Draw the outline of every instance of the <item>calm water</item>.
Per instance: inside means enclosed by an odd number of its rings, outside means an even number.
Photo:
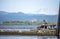
[[[11,29],[15,28],[18,29],[23,29],[21,28],[25,29],[24,28],[28,29],[32,29],[30,28],[35,29],[39,26],[37,25],[14,25],[12,26],[0,26],[0,29],[8,29],[6,28]]]
[[[59,39],[55,36],[0,36],[0,39]]]
[[[0,26],[0,29],[15,29],[13,28],[18,29],[38,29],[36,28],[40,26],[37,25],[11,25],[7,26]],[[57,28],[57,26],[54,27]],[[48,28],[50,28],[49,26]]]

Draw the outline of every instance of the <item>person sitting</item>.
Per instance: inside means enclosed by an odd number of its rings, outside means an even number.
[[[45,30],[46,28],[47,30],[48,22],[47,20],[43,20],[43,25],[45,26]]]
[[[43,20],[43,24],[48,24],[48,21],[47,20]]]

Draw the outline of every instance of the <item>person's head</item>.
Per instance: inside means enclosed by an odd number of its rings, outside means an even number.
[[[43,21],[45,22],[47,20],[44,19]]]

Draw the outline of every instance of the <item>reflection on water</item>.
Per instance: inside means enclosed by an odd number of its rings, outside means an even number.
[[[57,37],[55,36],[0,36],[0,39],[57,39]]]
[[[55,36],[37,36],[37,39],[57,39],[57,37]]]

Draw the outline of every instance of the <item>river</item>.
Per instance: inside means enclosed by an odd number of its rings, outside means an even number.
[[[4,35],[6,36],[0,36],[0,39],[58,39],[57,36],[8,36]]]
[[[35,29],[39,26],[37,25],[10,25],[6,26],[0,26],[0,29]]]
[[[4,26],[0,26],[0,29],[38,29],[36,28],[40,26],[36,25],[2,25]],[[57,28],[57,26],[54,27]],[[50,28],[49,26],[48,28]]]

